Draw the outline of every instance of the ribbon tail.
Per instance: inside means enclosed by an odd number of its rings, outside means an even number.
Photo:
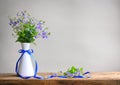
[[[16,75],[20,75],[18,72],[18,66],[21,59],[24,53],[22,53],[22,54],[16,63],[16,65],[15,72],[18,74]]]
[[[35,69],[34,74],[34,78],[41,79],[45,79],[41,76],[37,76],[38,68],[38,64],[35,58],[32,54],[32,53],[28,52],[29,55],[31,56],[35,63]],[[31,51],[33,52],[33,50]]]

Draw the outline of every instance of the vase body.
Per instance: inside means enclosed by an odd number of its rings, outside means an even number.
[[[34,76],[34,70],[31,58],[30,53],[29,55],[26,51],[22,56],[22,57],[19,64],[18,71],[19,74],[24,77],[33,76]],[[22,50],[30,50],[30,43],[21,43]]]

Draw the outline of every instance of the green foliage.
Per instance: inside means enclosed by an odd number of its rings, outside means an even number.
[[[76,72],[77,72],[77,68],[76,68],[73,66],[67,70],[69,72],[73,74]]]
[[[26,43],[24,42],[31,43],[35,41],[35,38],[33,37],[38,35],[38,32],[36,30],[35,25],[30,25],[32,24],[28,23],[23,25],[23,29],[17,33],[18,37],[16,41],[19,42]]]
[[[77,68],[74,66],[73,66],[70,68],[65,72],[64,71],[64,75],[66,75],[67,77],[68,73],[76,75],[74,74],[79,73],[82,75],[84,74],[83,69],[84,68]]]

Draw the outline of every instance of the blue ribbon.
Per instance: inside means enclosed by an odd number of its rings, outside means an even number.
[[[27,79],[33,77],[39,79],[43,79],[43,77],[41,76],[37,76],[38,66],[37,62],[34,56],[32,55],[33,51],[32,49],[26,50],[24,50],[22,49],[17,52],[22,53],[20,57],[16,63],[16,67],[15,70],[17,75],[22,78]],[[30,76],[24,77],[18,73],[18,66],[20,61],[24,54],[24,53],[28,53],[32,59],[33,59],[35,63],[35,67],[34,76]]]

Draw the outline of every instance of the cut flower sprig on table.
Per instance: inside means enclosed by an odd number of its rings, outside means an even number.
[[[71,67],[67,69],[68,70],[64,72],[62,71],[61,71],[57,73],[54,73],[51,75],[47,77],[49,78],[57,77],[62,78],[90,78],[91,76],[90,77],[90,72],[86,71],[88,72],[84,72],[83,69],[84,68],[77,68],[74,66]]]
[[[48,36],[49,34],[50,36],[50,32],[46,31],[49,29],[46,27],[45,26],[45,21],[41,20],[38,20],[32,17],[31,16],[28,12],[27,14],[27,11],[23,10],[25,11],[21,11],[17,12],[16,16],[14,17],[10,17],[9,15],[8,19],[9,17],[9,24],[13,29],[13,33],[11,34],[15,37],[17,37],[17,38],[16,42],[27,43],[32,43],[36,40],[34,39],[41,38],[47,38]]]

